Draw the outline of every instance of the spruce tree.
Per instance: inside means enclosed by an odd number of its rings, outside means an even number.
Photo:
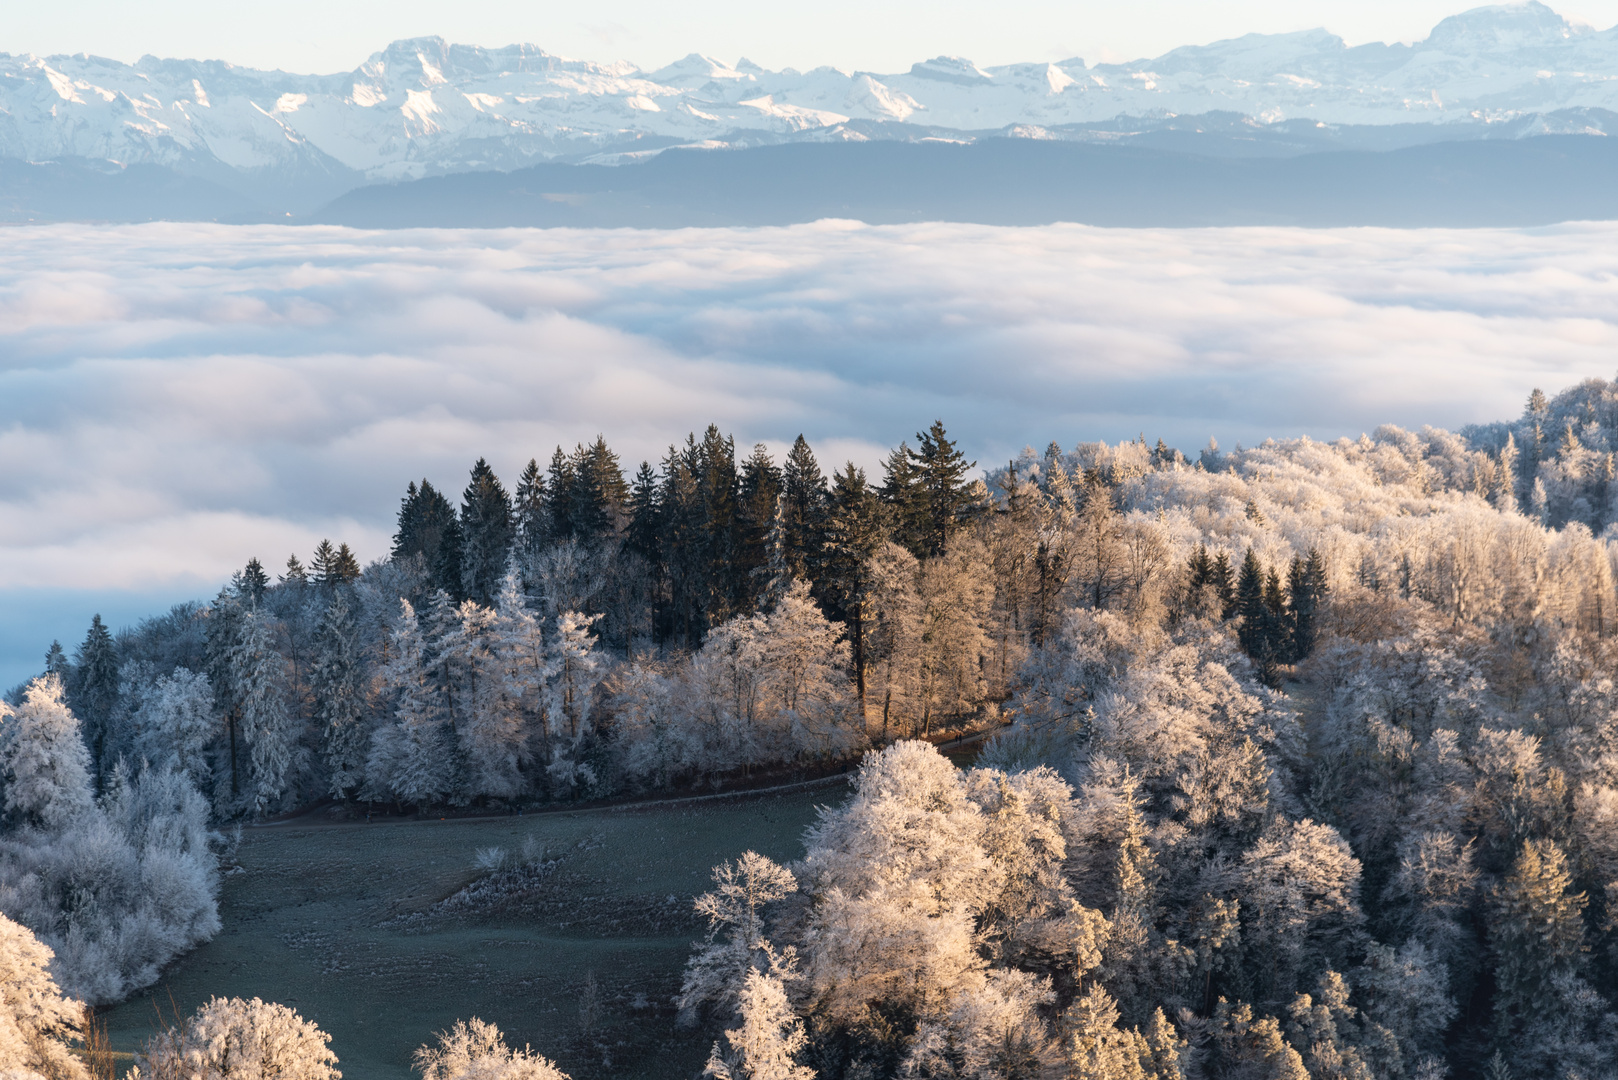
[[[310,568],[314,584],[324,588],[331,588],[337,581],[337,551],[328,539],[323,539],[317,547],[311,558]],[[244,591],[250,603],[256,603],[256,598]]]
[[[460,586],[458,598],[467,598],[485,606],[492,606],[506,570],[514,537],[513,519],[508,494],[492,469],[483,458],[479,458],[472,470],[470,480],[464,492],[460,516]]]
[[[577,481],[575,464],[558,445],[555,449],[548,469],[547,494],[548,525],[550,538],[553,542],[573,537],[576,533],[573,502],[577,491]]]
[[[1233,618],[1238,612],[1236,600],[1236,591],[1233,571],[1227,553],[1221,550],[1214,558],[1208,579],[1220,601],[1220,618],[1227,621]]]
[[[818,585],[824,554],[828,494],[824,477],[813,453],[803,435],[799,434],[782,468],[782,493],[783,555],[790,573],[794,576]]]
[[[736,572],[752,581],[757,579],[768,560],[768,543],[782,489],[782,476],[763,444],[756,444],[749,458],[741,465],[737,509],[737,545]]]
[[[942,554],[960,522],[968,501],[966,475],[976,462],[968,462],[947,435],[941,420],[936,420],[928,430],[917,434],[918,448],[908,454],[914,470],[914,483],[920,503],[921,550],[915,552],[918,556]]]
[[[45,674],[57,676],[64,686],[69,682],[71,675],[71,664],[58,640],[53,640],[50,647],[45,655]]]
[[[692,471],[696,479],[699,499],[702,579],[702,632],[726,621],[750,600],[751,584],[735,575],[736,508],[738,481],[733,440],[720,434],[718,427],[710,423],[701,442],[690,447]]]
[[[419,487],[411,483],[400,509],[392,556],[398,562],[419,556],[429,580],[429,588],[439,587],[459,593],[460,587],[459,527],[453,505],[424,478]]]
[[[334,584],[349,584],[357,580],[361,574],[361,568],[355,555],[347,543],[343,542],[339,544],[333,566],[333,574]]]
[[[260,602],[269,584],[269,578],[258,558],[252,557],[238,576],[238,586],[254,604]]]
[[[623,517],[629,493],[616,455],[600,435],[590,447],[578,446],[571,461],[574,487],[571,502],[573,534],[587,540],[601,540],[616,532]]]
[[[625,535],[625,548],[638,555],[654,566],[661,562],[662,546],[660,539],[660,494],[657,475],[648,462],[642,461],[632,484],[627,510],[629,519]]]
[[[530,559],[544,548],[549,539],[546,517],[546,484],[536,460],[531,458],[521,475],[514,493],[512,509],[514,532],[514,547],[522,560]]]
[[[1573,880],[1565,854],[1553,840],[1525,840],[1506,879],[1492,891],[1489,906],[1489,938],[1495,962],[1495,1006],[1497,1033],[1504,1038],[1520,1025],[1549,1015],[1556,1008],[1558,996],[1554,984],[1557,975],[1575,974],[1583,961],[1585,893],[1573,891]]]
[[[824,576],[827,617],[846,624],[858,702],[863,712],[866,696],[867,610],[872,584],[870,559],[887,539],[882,503],[868,485],[865,473],[849,461],[843,470],[833,474],[826,529]]]
[[[1249,548],[1242,564],[1235,590],[1234,612],[1242,621],[1238,629],[1238,638],[1245,652],[1257,661],[1264,647],[1265,597],[1264,571],[1254,551]]]
[[[111,762],[108,758],[113,743],[111,727],[118,700],[119,664],[115,642],[99,614],[95,614],[84,641],[78,648],[74,666],[75,679],[70,697],[73,711],[84,724],[86,741],[91,755],[91,765],[98,788]]]
[[[280,584],[290,586],[294,588],[307,584],[307,572],[295,553],[289,556],[286,565],[286,572],[278,577]]]
[[[322,754],[328,773],[328,789],[335,798],[347,798],[363,780],[368,739],[363,724],[364,696],[358,628],[349,603],[347,589],[337,587],[317,627],[314,638],[315,656],[310,682],[315,704],[315,716],[321,728]]]
[[[884,461],[884,479],[879,494],[888,511],[892,541],[915,553],[922,551],[925,528],[924,505],[920,493],[917,471],[912,462],[912,452],[907,441],[901,443]]]

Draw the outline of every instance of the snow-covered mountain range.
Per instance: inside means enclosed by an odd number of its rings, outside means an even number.
[[[240,68],[224,62],[144,58],[132,65],[89,56],[0,56],[0,159],[158,165],[240,187],[247,181],[333,193],[367,182],[476,170],[507,170],[542,161],[617,161],[675,145],[734,146],[786,141],[972,137],[996,133],[1036,138],[1109,138],[1168,118],[1227,112],[1255,130],[1305,120],[1322,125],[1498,125],[1514,134],[1603,130],[1602,110],[1618,110],[1618,27],[1602,31],[1569,21],[1538,1],[1477,9],[1443,20],[1423,42],[1350,46],[1326,30],[1242,37],[1124,64],[1086,64],[1082,59],[981,68],[965,58],[939,57],[893,75],[835,69],[768,71],[743,60],[730,64],[696,54],[656,71],[566,59],[526,44],[489,49],[423,38],[396,42],[350,73],[314,76]]]

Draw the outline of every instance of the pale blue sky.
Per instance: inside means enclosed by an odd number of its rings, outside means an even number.
[[[1059,3],[1048,0],[906,0],[873,4],[862,0],[817,0],[813,3],[765,4],[750,0],[606,0],[589,4],[496,0],[473,5],[433,0],[289,0],[264,5],[201,0],[55,0],[10,4],[0,28],[0,51],[44,53],[87,52],[127,61],[149,53],[319,73],[350,70],[394,38],[431,34],[484,46],[526,41],[563,55],[596,60],[624,59],[652,68],[694,51],[732,61],[743,55],[768,67],[829,65],[879,72],[905,71],[913,61],[941,54],[963,55],[983,64],[1082,57],[1093,63],[1153,56],[1179,45],[1201,43],[1251,32],[1285,32],[1324,26],[1353,43],[1421,39],[1439,19],[1470,7],[1464,0],[1249,0],[1212,4],[1201,0],[1071,0]],[[1603,29],[1618,22],[1618,0],[1578,0],[1555,9]]]

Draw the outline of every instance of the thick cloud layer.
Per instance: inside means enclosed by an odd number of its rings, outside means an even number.
[[[528,459],[603,433],[631,467],[707,423],[778,448],[803,431],[828,466],[850,458],[874,471],[886,449],[938,416],[985,465],[1044,442],[1160,435],[1183,448],[1298,434],[1330,439],[1388,422],[1450,426],[1516,414],[1528,390],[1611,373],[1618,346],[1618,224],[1524,231],[1004,229],[961,225],[877,227],[831,222],[784,229],[688,231],[357,232],[335,229],[169,225],[8,229],[0,255],[0,687],[28,673],[52,636],[79,638],[91,608],[121,608],[120,595],[205,595],[252,554],[274,567],[329,535],[370,558],[382,555],[405,481],[424,476],[456,492],[479,454],[510,480]]]

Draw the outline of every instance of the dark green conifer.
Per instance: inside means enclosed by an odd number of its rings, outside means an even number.
[[[918,448],[908,454],[914,470],[914,486],[920,501],[921,549],[916,555],[937,555],[943,553],[961,520],[969,502],[966,475],[976,462],[968,462],[947,435],[941,420],[935,420],[928,430],[917,434]]]
[[[471,599],[485,606],[492,605],[499,592],[505,574],[514,536],[514,530],[509,496],[493,470],[481,457],[473,467],[460,512],[460,598]]]
[[[119,665],[116,644],[99,614],[95,614],[84,641],[78,648],[74,666],[75,678],[69,698],[73,710],[82,722],[98,785],[112,762],[108,760],[111,743],[111,726],[118,699]]]

